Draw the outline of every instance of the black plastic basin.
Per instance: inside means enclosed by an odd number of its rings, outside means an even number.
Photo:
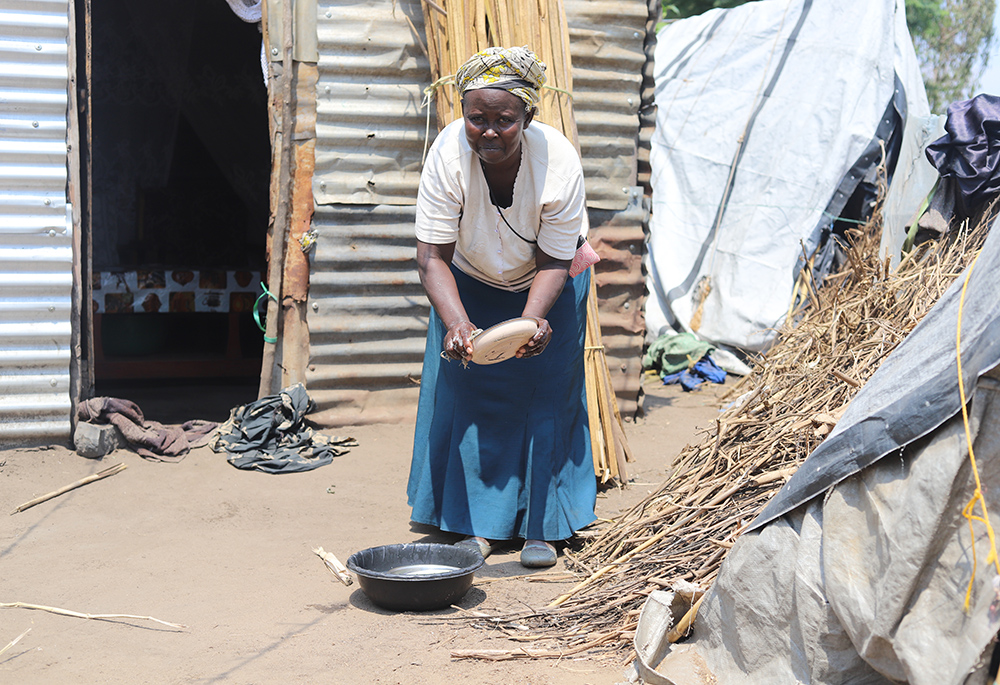
[[[460,600],[471,587],[475,571],[485,564],[482,556],[474,550],[444,544],[428,543],[405,543],[370,548],[352,554],[347,561],[347,567],[357,575],[361,589],[376,604],[384,608],[402,611],[423,611],[446,607]]]

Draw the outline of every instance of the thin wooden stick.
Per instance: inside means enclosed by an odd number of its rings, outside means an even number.
[[[20,635],[14,639],[1,649],[0,650],[0,656],[14,646],[24,637],[31,631],[31,628],[28,628]]]
[[[612,635],[605,635],[573,648],[559,651],[545,650],[532,650],[521,648],[514,650],[497,650],[493,649],[477,650],[453,650],[451,654],[452,658],[466,658],[496,661],[530,658],[561,658],[574,655],[605,643],[611,639]]]
[[[445,9],[431,0],[423,0],[423,3],[439,13],[444,16],[447,16],[447,13]]]
[[[114,475],[128,467],[126,463],[120,463],[109,468],[81,479],[57,490],[29,501],[19,506],[11,512],[11,515],[21,512],[36,505],[54,498],[79,487]]]
[[[694,621],[700,607],[706,595],[703,594],[685,614],[675,627],[667,634],[667,640],[671,643],[675,643],[687,634]]]
[[[836,369],[831,369],[831,374],[843,381],[856,388],[861,388],[861,383],[854,379],[848,376]]]
[[[149,620],[172,628],[183,629],[187,629],[187,626],[165,621],[149,616],[143,616],[124,614],[89,614],[72,611],[64,609],[40,605],[18,602],[11,603],[0,603],[0,608],[19,608],[44,611],[65,616],[95,620],[119,620],[123,619],[136,620]]]
[[[322,547],[312,549],[312,551],[323,560],[325,565],[336,578],[346,586],[350,586],[354,581],[348,570],[333,554],[325,551]]]
[[[578,579],[574,574],[565,572],[559,572],[557,573],[525,574],[509,576],[487,577],[475,577],[475,584],[479,584],[503,581],[521,580],[525,580],[529,582],[565,582]]]

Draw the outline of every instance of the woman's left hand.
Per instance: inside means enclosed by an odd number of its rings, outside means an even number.
[[[538,329],[532,338],[516,352],[516,357],[521,358],[527,358],[535,356],[541,353],[545,349],[551,338],[552,330],[547,320],[537,317],[533,317],[538,325]]]

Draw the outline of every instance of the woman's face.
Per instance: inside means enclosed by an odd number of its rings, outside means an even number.
[[[470,146],[483,162],[489,165],[498,164],[518,158],[524,129],[529,125],[533,117],[533,113],[525,111],[524,101],[505,90],[493,88],[483,88],[466,92],[462,101],[466,135]]]

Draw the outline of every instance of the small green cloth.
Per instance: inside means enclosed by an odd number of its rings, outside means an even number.
[[[690,333],[668,333],[659,337],[651,344],[643,358],[643,368],[658,370],[661,376],[670,374],[690,368],[703,357],[715,350],[714,346]]]

